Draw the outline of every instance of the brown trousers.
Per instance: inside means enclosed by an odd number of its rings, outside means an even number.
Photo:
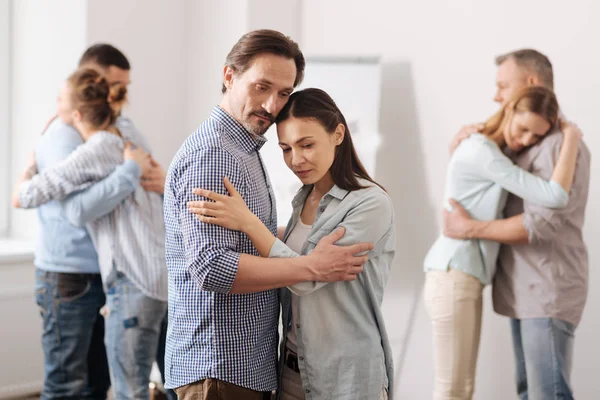
[[[259,392],[245,388],[226,382],[209,378],[180,387],[175,390],[179,400],[267,400],[271,399],[271,392]]]

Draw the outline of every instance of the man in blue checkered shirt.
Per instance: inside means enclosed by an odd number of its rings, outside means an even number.
[[[321,241],[310,255],[288,259],[260,258],[249,239],[243,233],[200,222],[186,207],[186,202],[199,199],[193,193],[193,188],[202,188],[226,195],[223,178],[227,177],[240,192],[248,206],[275,235],[277,230],[275,199],[271,184],[259,152],[266,140],[263,136],[303,77],[305,60],[297,44],[279,32],[260,29],[244,35],[230,51],[223,72],[222,102],[213,109],[210,116],[184,143],[174,158],[168,172],[165,190],[166,255],[169,272],[169,323],[166,356],[167,387],[175,389],[180,399],[226,399],[266,399],[277,386],[277,352],[279,308],[278,288],[306,281],[335,281],[355,279],[366,260],[366,256],[353,256],[371,250],[372,245],[364,243],[341,248],[333,244],[344,232],[335,232]]]

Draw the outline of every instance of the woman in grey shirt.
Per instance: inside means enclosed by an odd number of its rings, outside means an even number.
[[[285,162],[304,184],[293,201],[293,214],[281,239],[274,237],[261,221],[248,210],[243,200],[226,178],[225,185],[232,196],[225,196],[199,189],[194,192],[213,201],[189,202],[188,207],[201,221],[240,231],[248,235],[262,257],[293,257],[310,253],[322,237],[341,227],[345,228],[345,235],[336,243],[343,245],[369,241],[375,245],[363,270],[354,281],[330,283],[304,282],[282,290],[283,330],[280,364],[282,381],[279,392],[282,399],[386,399],[392,390],[393,372],[391,351],[381,311],[382,298],[395,250],[394,215],[390,197],[368,174],[358,158],[344,117],[331,98],[320,89],[307,89],[293,94],[277,118],[277,133]]]
[[[502,148],[517,152],[535,143],[546,135],[558,122],[558,105],[554,92],[542,87],[528,87],[516,93],[506,105],[487,121],[481,133],[474,134],[462,142],[453,154],[447,171],[445,199],[454,199],[469,211],[473,218],[480,220],[491,220],[500,218],[509,192],[539,205],[551,208],[562,208],[567,205],[569,192],[573,179],[579,142],[581,134],[575,125],[561,121],[565,139],[551,180],[547,181],[516,166],[502,153]],[[456,240],[441,235],[429,250],[424,263],[426,273],[425,302],[432,321],[435,361],[435,380],[434,399],[472,399],[481,325],[483,286],[490,283],[494,274],[500,243],[483,240]]]

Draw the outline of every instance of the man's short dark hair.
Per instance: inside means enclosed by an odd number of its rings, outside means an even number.
[[[298,44],[280,32],[272,30],[263,29],[249,32],[242,36],[233,47],[227,56],[226,63],[235,73],[240,74],[244,73],[251,65],[256,55],[263,54],[274,54],[285,58],[294,60],[296,67],[296,78],[294,84],[294,88],[301,82],[304,76],[305,60],[303,55],[299,48]],[[224,84],[222,87],[222,93],[226,93],[226,88]]]
[[[540,80],[542,84],[548,88],[553,90],[554,86],[553,78],[553,70],[552,65],[548,57],[536,50],[532,49],[522,49],[514,51],[496,57],[496,65],[499,66],[509,59],[513,59],[518,66],[536,74],[536,75]]]
[[[82,56],[79,62],[80,67],[87,64],[96,64],[103,68],[109,68],[111,65],[123,70],[130,70],[130,63],[123,53],[112,45],[103,43],[99,43],[93,45],[86,50]]]

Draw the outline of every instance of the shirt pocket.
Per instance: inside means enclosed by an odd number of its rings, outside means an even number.
[[[322,227],[317,230],[309,235],[307,239],[303,253],[305,253],[309,250],[314,249],[321,239],[326,236],[332,233],[336,228],[338,224],[330,223],[325,223]]]

